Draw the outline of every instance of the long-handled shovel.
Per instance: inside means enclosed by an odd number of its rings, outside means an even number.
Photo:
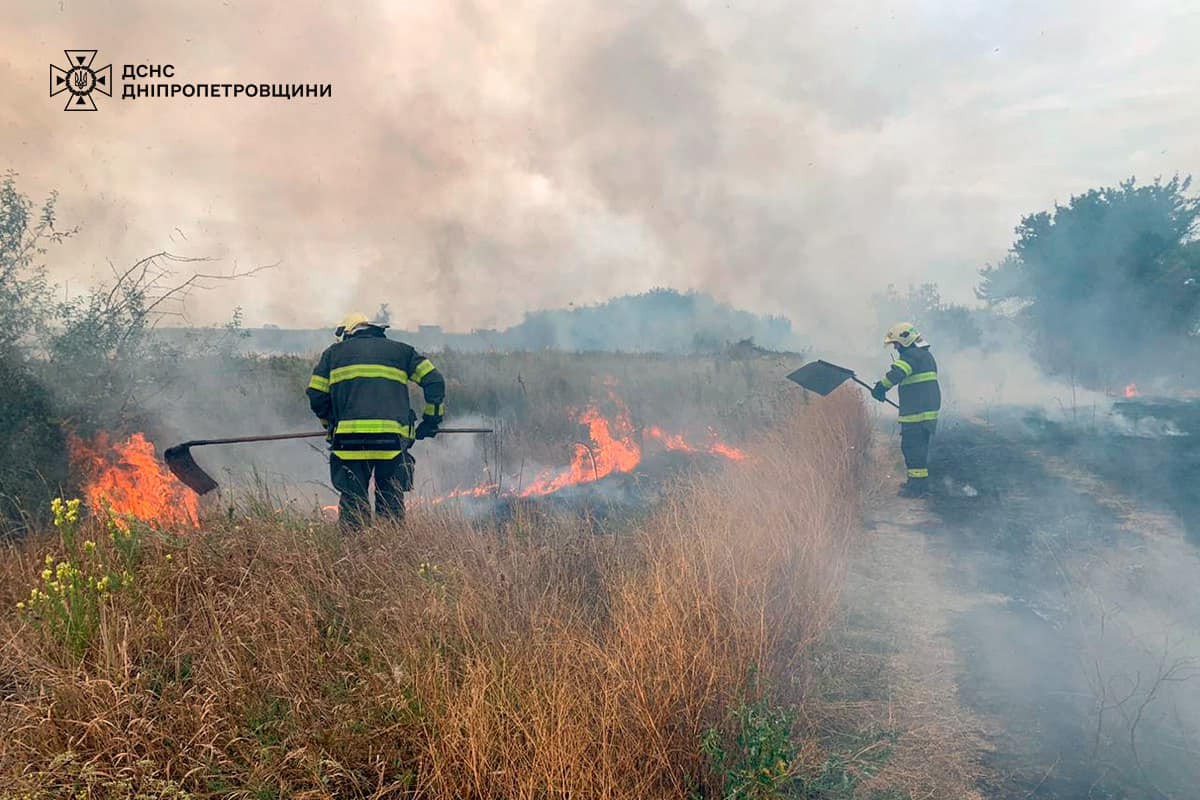
[[[189,441],[167,448],[163,455],[166,465],[179,480],[198,494],[202,495],[216,488],[218,484],[196,463],[189,449],[198,446],[283,440],[322,437],[328,434],[324,431],[309,432],[198,440]],[[444,428],[438,428],[438,434],[494,433],[491,428]]]
[[[873,387],[858,378],[852,370],[818,359],[803,366],[786,376],[790,380],[809,390],[825,397],[847,380],[851,380],[869,390]],[[886,402],[898,409],[899,405],[887,398]]]

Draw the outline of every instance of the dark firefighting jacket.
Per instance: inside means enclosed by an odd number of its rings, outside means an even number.
[[[333,431],[333,454],[345,460],[385,460],[394,458],[409,447],[414,437],[408,387],[410,382],[420,385],[424,398],[424,415],[440,418],[444,413],[445,386],[443,378],[430,360],[419,354],[408,344],[388,339],[380,328],[366,328],[327,348],[315,366],[306,392],[313,412]]]
[[[941,401],[936,362],[928,347],[911,346],[899,350],[899,357],[880,381],[887,390],[898,385],[899,413],[898,421],[902,423],[914,423],[932,421],[937,419]]]

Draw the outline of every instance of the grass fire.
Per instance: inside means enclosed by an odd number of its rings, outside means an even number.
[[[0,18],[0,800],[1188,800],[1200,796],[1200,201],[1192,176],[1200,169],[1200,15],[1192,2],[932,3],[495,2],[233,3],[100,3],[5,0]]]
[[[115,515],[168,525],[197,526],[199,518],[197,497],[165,468],[152,443],[141,433],[134,433],[123,441],[112,441],[103,432],[90,443],[73,436],[69,441],[71,462],[81,479],[81,492],[89,507],[95,511],[105,510]]]

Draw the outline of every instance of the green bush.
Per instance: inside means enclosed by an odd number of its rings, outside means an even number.
[[[731,738],[716,728],[710,728],[702,739],[702,748],[709,760],[711,768],[720,780],[722,800],[768,800],[791,797],[790,787],[793,782],[797,748],[791,737],[792,715],[785,711],[771,706],[764,700],[751,704],[742,704],[733,714]]]

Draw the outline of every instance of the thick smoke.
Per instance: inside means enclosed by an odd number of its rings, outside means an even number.
[[[874,336],[858,309],[884,283],[936,278],[953,298],[967,295],[978,264],[1002,252],[1014,218],[1063,194],[1136,174],[1169,174],[1200,161],[1186,94],[1196,82],[1195,19],[1173,5],[1072,4],[1038,11],[997,4],[897,8],[761,3],[751,8],[704,2],[546,4],[481,2],[331,5],[130,3],[120,5],[18,1],[4,5],[0,143],[36,193],[56,187],[64,192],[63,217],[84,227],[81,236],[51,257],[57,275],[76,279],[162,248],[223,258],[222,268],[279,262],[276,270],[196,300],[191,310],[196,321],[220,321],[239,303],[251,322],[309,327],[388,298],[406,326],[435,321],[450,328],[503,327],[530,309],[565,306],[661,285],[699,289],[753,311],[786,314],[817,340]],[[335,98],[327,101],[108,100],[97,114],[64,114],[45,94],[46,67],[63,47],[98,46],[103,63],[173,63],[182,81],[332,82]],[[1138,136],[1108,121],[1136,111]]]

